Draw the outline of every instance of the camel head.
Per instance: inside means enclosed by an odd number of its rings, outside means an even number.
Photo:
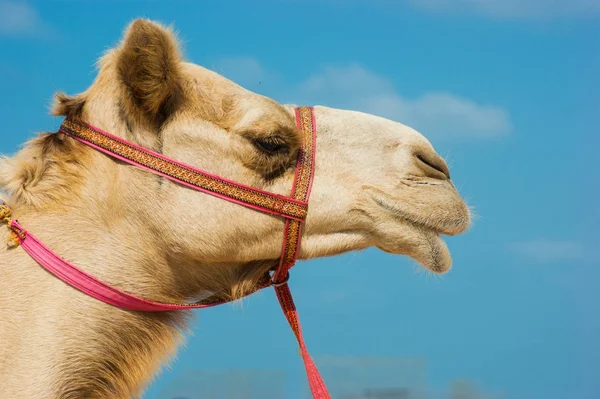
[[[53,114],[78,117],[92,125],[206,171],[254,187],[284,195],[290,194],[300,142],[292,105],[284,105],[244,89],[216,73],[182,59],[174,32],[148,20],[136,20],[127,28],[122,43],[101,57],[97,79],[85,92],[75,95],[57,94]],[[11,194],[13,203],[21,203],[29,209],[64,209],[85,214],[107,233],[123,231],[122,240],[130,240],[155,257],[157,264],[167,264],[174,275],[185,276],[179,286],[188,290],[227,291],[229,295],[241,295],[267,270],[275,266],[280,258],[284,219],[259,212],[190,189],[106,157],[59,133],[38,138],[12,159],[4,159],[0,165],[0,184]],[[433,273],[447,272],[452,264],[449,252],[440,235],[454,235],[465,231],[470,223],[469,211],[451,181],[448,166],[425,137],[406,125],[363,113],[319,106],[315,108],[317,131],[317,151],[314,183],[299,257],[305,259],[327,256],[375,246],[389,253],[409,255]],[[33,161],[34,151],[44,151],[45,162]]]

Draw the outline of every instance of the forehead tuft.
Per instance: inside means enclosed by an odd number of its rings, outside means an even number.
[[[296,126],[295,118],[292,113],[279,104],[266,100],[268,101],[260,101],[259,106],[253,104],[253,101],[242,102],[239,106],[243,111],[240,118],[234,126],[230,130],[235,133],[250,135],[256,138],[264,138],[275,135],[279,136],[285,140],[291,147],[296,147],[300,145],[300,134]],[[260,100],[264,100],[261,96]]]

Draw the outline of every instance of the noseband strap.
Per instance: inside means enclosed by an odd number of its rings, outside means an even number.
[[[169,179],[190,188],[263,212],[279,216],[286,219],[280,263],[272,275],[268,272],[250,294],[267,287],[273,286],[283,311],[297,339],[304,362],[312,394],[315,399],[331,399],[327,389],[317,369],[306,348],[296,308],[288,285],[289,271],[294,265],[299,255],[303,221],[307,217],[308,204],[314,173],[316,142],[316,124],[313,107],[298,107],[295,111],[297,125],[301,134],[302,144],[299,153],[291,195],[287,197],[257,189],[223,178],[174,160],[148,149],[129,142],[75,119],[66,119],[58,131],[112,157]],[[192,304],[168,304],[144,299],[118,289],[96,278],[61,258],[11,217],[11,212],[6,204],[0,204],[0,222],[6,222],[11,230],[10,241],[11,246],[20,246],[45,269],[61,280],[84,293],[113,306],[132,311],[157,312],[210,307],[229,302],[212,297]]]

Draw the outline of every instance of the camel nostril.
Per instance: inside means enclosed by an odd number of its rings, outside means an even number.
[[[450,179],[450,174],[449,169],[445,161],[438,155],[434,153],[417,152],[415,155],[420,164],[419,166],[424,170],[426,174],[430,177],[441,179]]]

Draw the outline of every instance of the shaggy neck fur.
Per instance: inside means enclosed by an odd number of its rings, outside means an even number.
[[[22,370],[11,377],[21,381],[46,380],[44,384],[36,384],[42,392],[35,392],[33,397],[70,398],[135,398],[159,367],[175,350],[187,315],[183,313],[161,314],[146,314],[122,311],[90,298],[59,281],[44,271],[24,251],[0,246],[0,261],[4,276],[0,281],[0,314],[13,317],[0,323],[0,335],[17,344],[4,349],[0,362],[0,371],[5,376],[11,376],[11,370]],[[13,177],[4,187],[19,187],[8,201],[20,222],[60,255],[92,274],[120,288],[148,298],[165,301],[181,300],[182,286],[174,275],[163,245],[138,214],[130,212],[125,199],[114,190],[127,194],[127,188],[117,183],[111,190],[98,175],[107,174],[117,179],[132,172],[122,170],[113,162],[60,135],[46,135],[29,144],[23,151],[29,161],[5,163],[1,169],[4,177],[12,171]],[[9,383],[3,392],[3,397],[25,397],[25,392],[30,393],[28,384]],[[27,358],[32,345],[43,347],[46,354],[43,360]],[[68,159],[58,159],[68,153],[87,165],[69,165]],[[42,321],[23,331],[15,328],[34,318]],[[6,230],[2,229],[0,242],[6,242]]]

